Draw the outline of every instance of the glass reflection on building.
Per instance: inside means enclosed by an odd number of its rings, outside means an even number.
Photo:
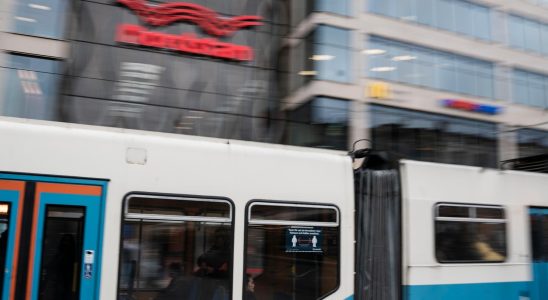
[[[507,25],[508,23],[509,43],[510,46],[521,50],[534,52],[545,55],[548,55],[548,24],[534,20],[515,15],[509,15]]]
[[[488,167],[497,167],[498,156],[497,137],[497,124],[460,118],[375,105],[370,105],[371,128],[373,143],[377,149],[391,152],[398,157],[426,161]]]
[[[3,68],[5,88],[0,93],[2,96],[3,104],[0,108],[0,112],[6,116],[38,119],[47,120],[54,120],[57,112],[57,104],[58,88],[61,76],[59,75],[60,67],[60,61],[13,54],[7,54]]]
[[[548,154],[548,131],[539,130],[533,129],[525,128],[517,130],[518,148],[518,157],[524,157],[544,154]]]
[[[348,137],[349,111],[350,103],[345,100],[322,97],[317,97],[289,113],[289,121],[287,125],[286,143],[293,145],[316,147],[342,150],[347,149]]]
[[[466,1],[458,0],[413,0],[409,1],[389,0],[368,0],[369,11],[374,13],[417,23],[484,40],[491,40],[491,21],[489,8]]]
[[[369,40],[367,49],[362,51],[368,60],[368,71],[364,73],[370,77],[405,83],[424,87],[489,98],[493,97],[493,84],[494,78],[493,64],[489,62],[455,54],[373,36]]]
[[[63,39],[65,31],[65,24],[68,15],[67,13],[69,4],[69,0],[16,0],[14,4],[10,31],[16,33],[34,36],[44,37],[58,39]]]
[[[513,98],[515,103],[536,107],[544,108],[548,108],[548,76],[519,69],[513,69]]]

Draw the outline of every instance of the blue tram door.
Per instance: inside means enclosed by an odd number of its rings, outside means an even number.
[[[37,300],[61,299],[68,300],[94,300],[99,298],[100,258],[103,184],[101,182],[88,180],[99,184],[73,183],[45,182],[37,180],[49,180],[40,177],[12,175],[24,179],[12,180],[8,175],[0,174],[0,300],[12,300],[16,299]]]
[[[548,299],[548,208],[530,208],[529,212],[531,224],[532,258],[532,277],[531,300],[543,300]]]
[[[21,229],[17,224],[17,219],[20,219],[21,215],[20,204],[24,196],[24,182],[9,180],[0,180],[0,299],[5,300],[12,299],[15,292],[16,263],[19,252],[19,243],[16,237]]]

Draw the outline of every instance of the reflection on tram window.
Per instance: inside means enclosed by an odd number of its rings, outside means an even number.
[[[7,253],[8,233],[9,221],[10,204],[6,203],[0,203],[0,270],[5,270],[5,266]],[[3,293],[4,273],[3,271],[0,274],[0,295],[4,294]]]
[[[245,262],[246,280],[244,280],[245,299],[274,299],[278,300],[293,299],[305,300],[322,298],[336,290],[338,285],[339,271],[339,235],[338,218],[332,216],[332,212],[338,213],[335,208],[315,207],[275,206],[266,204],[264,205],[251,206],[250,211],[246,241],[247,248]],[[268,208],[273,211],[265,221],[263,211]],[[303,222],[311,224],[303,227]],[[314,215],[313,219],[307,218]]]
[[[203,300],[215,299],[226,300],[231,299],[232,238],[231,205],[227,200],[207,200],[167,197],[163,199],[143,196],[133,196],[128,201],[128,210],[125,216],[122,235],[123,243],[121,253],[119,291],[119,299],[150,299],[159,300],[176,299]]]
[[[438,205],[435,221],[436,235],[436,257],[439,262],[446,263],[489,262],[503,262],[506,258],[507,253],[506,244],[506,227],[504,211],[501,207],[449,205]],[[461,215],[457,216],[450,209],[455,208],[460,211],[467,210],[466,216]]]

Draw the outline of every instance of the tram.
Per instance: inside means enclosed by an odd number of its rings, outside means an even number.
[[[377,163],[368,157],[360,169],[354,170],[352,157],[343,152],[219,139],[0,117],[0,271],[0,296],[2,300],[23,299],[132,299],[136,300],[191,299],[217,300],[240,299],[294,300],[321,299],[464,299],[501,300],[548,299],[548,175],[411,161]]]

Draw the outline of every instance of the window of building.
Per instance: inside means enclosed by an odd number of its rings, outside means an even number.
[[[548,76],[519,69],[513,69],[513,102],[530,106],[544,108],[548,107]]]
[[[497,152],[497,125],[493,123],[409,110],[394,108],[378,105],[370,105],[371,132],[374,145],[376,149],[390,151],[397,157],[427,161],[497,168],[498,157]]]
[[[69,2],[66,0],[18,0],[13,1],[14,5],[11,23],[11,31],[17,33],[28,35],[60,39],[64,38],[66,20]]]
[[[446,204],[437,204],[435,208],[435,239],[436,259],[442,263],[454,263],[503,262],[506,258],[507,253],[506,240],[506,221],[503,207],[476,205]]]
[[[6,116],[38,119],[47,120],[54,120],[58,107],[58,89],[61,77],[59,74],[61,62],[55,60],[12,54],[7,54],[4,65],[1,69],[5,77],[4,83],[0,83],[0,94],[3,98],[0,109],[0,114]],[[1,88],[2,84],[5,84],[5,88]]]
[[[537,5],[544,6],[548,6],[548,0],[526,0],[526,1]]]
[[[350,102],[345,100],[322,97],[317,97],[300,107],[288,113],[289,121],[287,125],[286,144],[342,150],[347,149],[348,138],[349,112]]]
[[[527,129],[521,129],[517,131],[518,147],[519,157],[524,157],[544,154],[548,154],[548,131],[533,129]]]
[[[253,278],[255,283],[254,293],[255,299],[299,299],[305,300],[320,299],[333,292],[337,289],[339,282],[339,215],[338,209],[332,206],[258,202],[254,202],[248,207],[247,218],[246,255],[244,268],[248,278]]]
[[[508,40],[510,46],[522,50],[534,52],[541,54],[548,55],[548,24],[514,15],[509,15],[507,25],[508,23],[509,42]]]
[[[421,24],[484,40],[491,40],[491,29],[490,11],[488,7],[465,1],[457,0],[413,0],[409,1],[389,0],[369,0],[368,3],[370,12]]]
[[[362,51],[368,61],[368,69],[365,76],[416,85],[434,89],[446,90],[452,92],[489,98],[493,98],[493,63],[468,57],[409,44],[373,36],[369,39],[366,49]]]
[[[124,220],[122,226],[122,245],[120,262],[119,297],[125,299],[231,299],[232,291],[233,208],[229,200],[139,195],[131,195],[125,200]]]
[[[313,44],[312,53],[307,53],[306,59],[312,60],[315,73],[315,79],[342,82],[351,82],[350,70],[351,57],[350,38],[350,31],[345,29],[325,25],[321,25],[315,30]]]
[[[331,0],[316,0],[316,10],[322,12],[328,12],[346,16],[350,15],[350,1],[348,0],[339,0],[335,1]]]

